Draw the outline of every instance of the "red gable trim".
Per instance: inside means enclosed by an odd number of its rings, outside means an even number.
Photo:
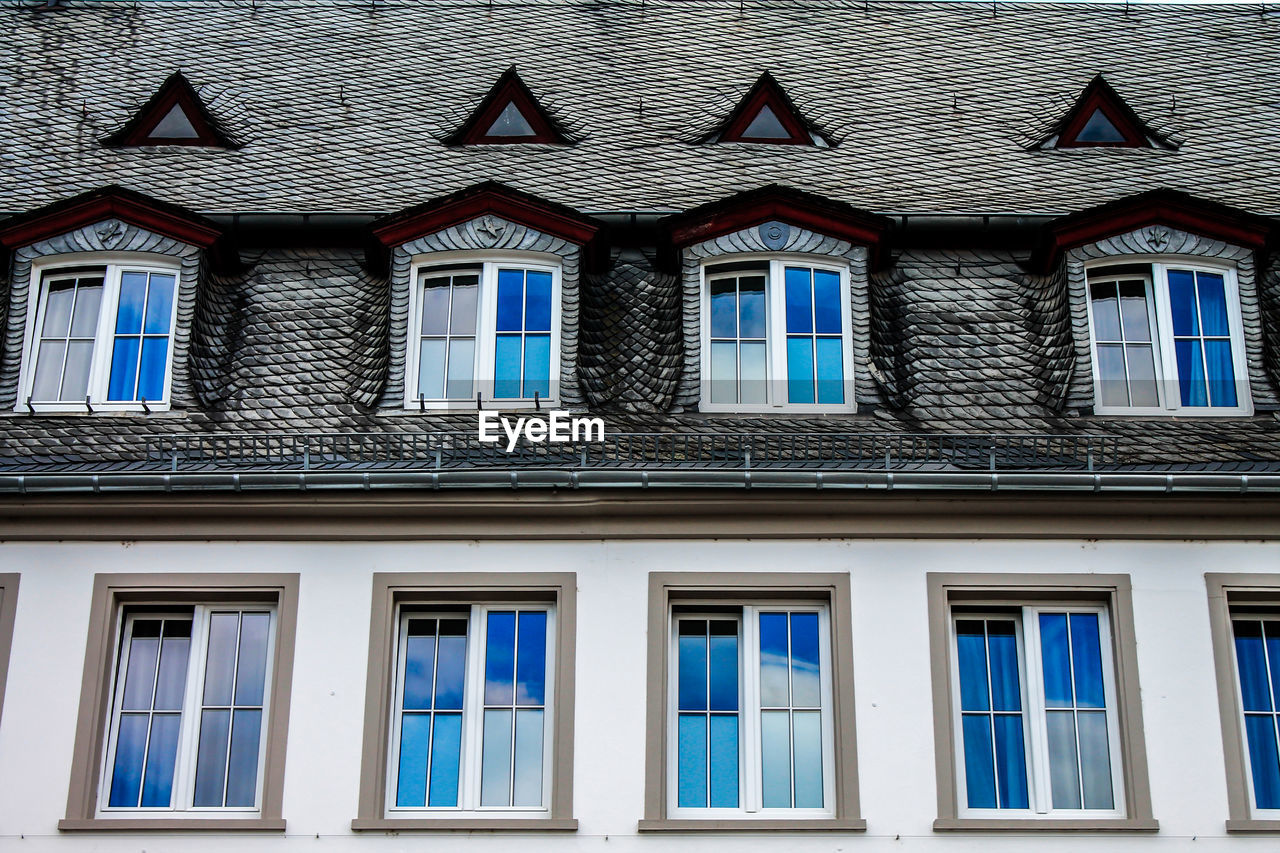
[[[62,201],[0,223],[0,244],[9,249],[22,247],[109,219],[118,219],[133,225],[207,250],[217,242],[222,233],[216,225],[177,206],[160,202],[116,186],[110,186]]]
[[[386,248],[393,248],[407,242],[474,219],[486,214],[492,214],[583,247],[597,236],[601,228],[599,223],[566,206],[556,204],[493,182],[486,182],[381,219],[372,225],[373,236]]]
[[[102,141],[108,147],[141,147],[159,145],[177,145],[232,148],[236,147],[218,127],[217,123],[191,85],[180,72],[174,72],[126,125]],[[156,137],[152,135],[157,126],[175,105],[179,106],[197,134],[197,138],[176,138]]]
[[[1165,143],[1163,137],[1151,130],[1099,73],[1086,87],[1071,109],[1061,121],[1055,131],[1057,138],[1051,147],[1062,148],[1090,148],[1095,147],[1128,148],[1153,147],[1152,139]],[[1081,141],[1077,138],[1095,111],[1100,111],[1124,137],[1124,142],[1097,142]]]
[[[1171,190],[1157,190],[1129,197],[1055,220],[1047,225],[1040,245],[1030,260],[1032,267],[1043,272],[1050,269],[1064,251],[1148,226],[1163,225],[1257,251],[1267,245],[1275,232],[1275,224],[1269,219]]]
[[[498,144],[569,144],[569,141],[512,67],[505,71],[462,126],[443,141],[448,145]],[[488,136],[487,132],[508,104],[514,104],[533,130],[533,134],[524,136]]]
[[[777,81],[766,71],[758,79],[728,118],[718,140],[722,142],[746,142],[759,144],[814,145],[809,125],[800,115],[798,110]],[[746,130],[766,105],[770,107],[790,136],[786,139],[745,136]]]

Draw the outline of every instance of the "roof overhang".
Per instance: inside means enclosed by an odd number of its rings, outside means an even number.
[[[1030,260],[1031,269],[1045,273],[1054,266],[1065,251],[1149,226],[1162,225],[1257,251],[1269,245],[1275,231],[1275,223],[1270,219],[1172,190],[1161,189],[1126,197],[1097,207],[1060,217],[1045,225],[1039,243]]]

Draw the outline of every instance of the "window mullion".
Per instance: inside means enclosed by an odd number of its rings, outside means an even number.
[[[1047,814],[1051,809],[1048,761],[1047,724],[1040,657],[1040,639],[1036,608],[1023,607],[1021,617],[1025,641],[1026,655],[1028,707],[1027,711],[1031,721],[1032,747],[1029,751],[1032,757],[1033,805],[1037,814]]]
[[[766,282],[767,297],[766,302],[766,350],[767,354],[766,377],[766,405],[782,407],[788,402],[786,383],[788,372],[785,349],[786,328],[785,321],[784,263],[778,260],[770,260]]]
[[[464,675],[463,730],[464,756],[460,764],[459,797],[458,808],[472,811],[480,806],[481,798],[484,703],[484,662],[487,648],[485,629],[489,610],[487,605],[472,604],[468,612],[466,670]]]
[[[208,607],[196,605],[193,609],[192,636],[188,666],[188,684],[184,696],[184,707],[180,738],[181,747],[179,760],[181,778],[175,769],[175,789],[181,786],[181,797],[175,794],[175,805],[185,810],[193,807],[195,774],[198,757],[198,744],[201,719],[201,692],[204,681],[208,654]]]
[[[745,813],[757,813],[760,809],[761,747],[760,734],[759,647],[757,608],[750,606],[743,606],[741,620],[743,640],[740,660],[743,698],[742,706],[743,720],[741,741],[742,767],[742,802]]]
[[[114,342],[114,331],[119,308],[122,268],[118,265],[108,265],[104,275],[104,289],[93,353],[91,357],[90,378],[87,392],[93,401],[102,401],[107,395],[107,387]]]
[[[1155,262],[1152,266],[1153,280],[1152,286],[1155,297],[1162,354],[1162,386],[1165,409],[1172,411],[1180,408],[1180,380],[1177,373],[1176,356],[1171,314],[1171,304],[1168,289],[1167,266]]]

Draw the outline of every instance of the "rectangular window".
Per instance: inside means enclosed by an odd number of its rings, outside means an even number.
[[[848,283],[846,271],[803,263],[776,260],[756,262],[750,261],[705,267],[705,284],[703,333],[707,344],[703,364],[704,385],[703,408],[712,411],[767,411],[779,407],[795,409],[849,409],[853,401],[848,379],[851,374]]]
[[[28,405],[49,410],[84,405],[123,408],[167,405],[178,278],[176,269],[150,267],[140,264],[111,265],[46,271],[39,275],[40,285],[24,387],[19,400],[20,410]]]
[[[1253,811],[1263,816],[1280,819],[1280,731],[1277,727],[1280,723],[1280,614],[1269,612],[1264,613],[1237,613],[1231,621],[1238,677],[1239,698],[1246,744],[1246,755]]]
[[[446,407],[451,403],[475,405],[476,397],[508,403],[553,403],[558,390],[559,350],[559,267],[517,262],[486,261],[478,264],[417,268],[410,331],[407,365],[406,400],[407,407]]]
[[[1100,413],[1153,413],[1166,412],[1224,414],[1246,413],[1250,406],[1243,352],[1243,338],[1234,270],[1157,263],[1094,268],[1088,273],[1089,309],[1092,336],[1097,407]]]
[[[4,698],[16,611],[18,588],[20,576],[16,573],[0,573],[0,719],[3,714]]]

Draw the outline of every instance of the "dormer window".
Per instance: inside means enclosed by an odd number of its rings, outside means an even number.
[[[1097,266],[1088,269],[1088,309],[1093,350],[1096,413],[1113,414],[1244,415],[1252,411],[1244,354],[1244,343],[1235,269],[1174,260]]]
[[[124,260],[97,264],[45,266],[33,265],[33,279],[38,281],[37,307],[30,317],[17,410],[86,412],[99,408],[118,411],[168,408],[172,355],[171,339],[174,326],[179,275],[178,267],[156,262]]]

